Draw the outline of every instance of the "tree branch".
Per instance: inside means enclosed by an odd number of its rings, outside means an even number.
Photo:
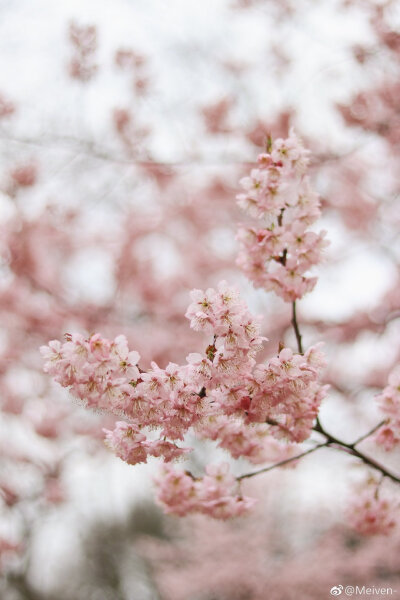
[[[268,472],[274,469],[285,465],[302,458],[305,456],[310,454],[323,447],[327,447],[330,443],[327,441],[309,449],[298,455],[289,458],[254,472],[247,473],[237,477],[238,482],[243,479],[252,477],[262,473]]]
[[[358,458],[366,464],[379,471],[384,476],[400,484],[400,477],[390,472],[382,465],[373,459],[356,449],[356,446],[371,435],[387,421],[385,420],[381,422],[371,430],[362,436],[358,438],[354,443],[348,444],[328,433],[322,426],[318,416],[316,419],[316,424],[313,429],[317,432],[323,435],[326,439],[325,445],[340,450]],[[296,307],[296,300],[292,304],[292,323],[296,338],[299,353],[303,354],[302,338],[297,320]],[[278,464],[274,466],[280,466]]]
[[[355,446],[377,430],[383,424],[381,423],[366,434],[351,444],[348,444],[325,431],[318,419],[317,422],[313,429],[317,432],[321,434],[326,438],[327,446],[347,453],[363,461],[364,463],[378,471],[384,476],[389,478],[393,481],[400,483],[400,476],[394,474],[389,471],[382,465],[373,459],[356,449]]]

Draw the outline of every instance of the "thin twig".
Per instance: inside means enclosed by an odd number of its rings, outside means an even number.
[[[297,320],[296,307],[296,301],[293,301],[292,304],[292,321],[291,321],[293,326],[296,338],[298,348],[298,352],[303,355],[302,337],[299,328]]]
[[[305,456],[310,454],[323,447],[327,447],[330,443],[327,441],[309,449],[298,455],[289,458],[254,472],[247,473],[237,477],[238,482],[239,481],[246,478],[249,478],[262,473],[268,472],[274,469],[285,465],[291,462],[295,461],[304,457]]]
[[[354,442],[353,441],[352,447],[354,447],[367,438],[377,431],[382,426],[387,423],[387,419],[384,419],[374,427],[368,432],[360,437]]]

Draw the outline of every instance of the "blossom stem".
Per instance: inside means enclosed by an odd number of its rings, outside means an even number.
[[[296,305],[296,301],[293,301],[292,304],[292,321],[291,321],[293,326],[296,338],[299,353],[302,354],[304,353],[302,343],[302,337],[299,328],[297,320]]]

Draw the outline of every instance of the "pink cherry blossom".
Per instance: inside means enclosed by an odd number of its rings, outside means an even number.
[[[124,335],[109,340],[96,333],[86,339],[80,334],[68,334],[64,343],[53,341],[41,349],[45,362],[45,370],[89,407],[103,409],[127,420],[117,422],[113,430],[105,429],[106,443],[116,455],[129,464],[146,463],[149,456],[158,457],[165,463],[185,456],[192,449],[176,445],[177,440],[183,441],[190,431],[201,439],[210,439],[235,459],[244,458],[254,464],[262,464],[273,456],[293,456],[295,446],[309,437],[322,400],[328,387],[319,384],[319,377],[324,361],[319,345],[310,348],[304,356],[286,347],[265,363],[257,363],[256,358],[265,338],[260,335],[260,321],[250,313],[237,290],[222,281],[217,289],[195,290],[191,293],[191,303],[186,314],[193,329],[198,330],[198,312],[207,318],[211,342],[204,351],[188,354],[186,365],[170,363],[163,369],[154,361],[146,372],[139,368],[140,353],[130,350]],[[175,476],[169,467],[164,471],[160,491],[160,499],[171,513],[182,514],[195,510],[220,518],[238,515],[248,510],[254,501],[242,497],[236,489],[236,480],[225,467],[207,467],[205,477],[199,480],[186,473]],[[178,499],[181,491],[184,497],[180,505]],[[160,437],[154,439],[155,430]]]
[[[378,535],[376,534],[388,535],[396,526],[396,513],[398,512],[399,506],[393,498],[381,496],[376,490],[373,485],[369,485],[358,497],[353,500],[348,512],[348,519],[353,528],[359,533],[363,535]]]
[[[245,514],[254,506],[256,500],[241,495],[236,480],[230,472],[227,464],[207,465],[206,473],[203,478],[195,478],[186,472],[178,471],[169,466],[165,465],[162,472],[156,479],[158,491],[157,499],[167,513],[183,516],[195,512],[199,512],[221,520]]]
[[[254,285],[276,293],[288,302],[293,302],[312,290],[317,278],[304,275],[310,268],[320,262],[322,252],[328,243],[324,239],[326,232],[315,233],[306,229],[319,218],[319,200],[312,188],[306,172],[309,161],[309,151],[305,149],[292,129],[289,138],[275,140],[271,145],[270,152],[262,154],[258,157],[258,168],[252,170],[250,176],[243,178],[240,182],[245,192],[237,196],[239,206],[252,216],[262,221],[262,226],[241,226],[238,231],[240,247],[237,263]]]
[[[400,443],[400,367],[396,366],[394,370],[390,373],[388,380],[388,384],[381,393],[375,398],[381,411],[387,418],[384,425],[377,432],[375,436],[375,442],[383,447],[387,451],[391,450]]]

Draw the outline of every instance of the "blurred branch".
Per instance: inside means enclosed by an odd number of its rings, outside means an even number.
[[[168,167],[175,168],[193,166],[202,166],[206,167],[219,166],[238,166],[249,167],[256,166],[257,162],[246,159],[241,159],[235,156],[229,156],[215,160],[194,159],[170,161],[159,161],[151,159],[130,158],[126,156],[114,154],[112,149],[108,149],[93,141],[69,135],[64,135],[44,134],[39,137],[24,137],[12,135],[8,135],[3,132],[0,136],[0,141],[3,141],[31,146],[44,147],[51,145],[59,145],[66,144],[75,146],[70,150],[104,161],[130,165],[135,165],[145,168],[151,166]],[[340,160],[346,157],[355,150],[343,154],[331,153],[322,153],[316,156],[317,164]]]
[[[67,144],[75,146],[71,150],[105,161],[130,165],[136,165],[140,167],[158,166],[163,167],[172,167],[201,166],[207,167],[212,166],[227,166],[231,165],[244,166],[255,166],[257,162],[237,159],[236,157],[227,157],[226,159],[212,160],[190,160],[164,161],[148,160],[133,157],[131,158],[121,155],[115,155],[112,150],[103,147],[89,140],[66,135],[51,135],[45,134],[38,138],[10,136],[2,134],[0,139],[9,143],[17,143],[30,146],[45,147],[49,145],[58,145]]]

